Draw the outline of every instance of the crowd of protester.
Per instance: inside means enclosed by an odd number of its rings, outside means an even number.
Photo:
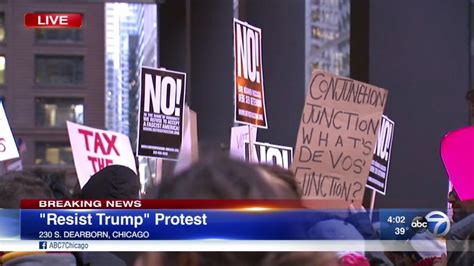
[[[418,247],[413,243],[411,252],[367,252],[362,249],[343,252],[197,252],[133,253],[91,252],[58,253],[36,252],[0,252],[0,265],[10,266],[15,265],[29,266],[40,265],[126,265],[147,266],[156,265],[207,266],[260,265],[265,266],[308,265],[362,265],[474,265],[474,257],[470,240],[474,239],[474,201],[460,201],[454,190],[448,198],[454,209],[452,228],[447,236],[447,246],[437,245],[438,240],[434,239],[428,253],[426,247]],[[275,166],[257,165],[231,159],[221,154],[204,156],[189,168],[172,177],[164,178],[159,186],[152,192],[147,194],[147,198],[160,199],[284,199],[299,200],[300,195],[292,172]],[[0,177],[0,208],[19,208],[21,199],[66,199],[70,198],[89,199],[138,199],[140,188],[139,177],[130,169],[124,166],[112,165],[105,168],[93,175],[83,188],[71,194],[64,184],[64,173],[53,173],[43,170],[11,172]],[[315,222],[305,229],[309,238],[320,239],[379,239],[377,225],[373,225],[365,209],[356,209],[352,207],[344,218],[329,214],[323,217],[315,217]]]

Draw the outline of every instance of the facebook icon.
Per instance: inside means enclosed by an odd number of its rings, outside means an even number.
[[[47,242],[45,241],[40,241],[39,244],[39,249],[42,250],[43,249],[47,249]]]

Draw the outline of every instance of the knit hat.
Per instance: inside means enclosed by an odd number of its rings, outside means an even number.
[[[111,165],[104,168],[92,176],[82,189],[79,196],[80,199],[138,199],[140,187],[139,177],[130,168],[120,165]]]

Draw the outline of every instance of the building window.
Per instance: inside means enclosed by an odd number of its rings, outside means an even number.
[[[0,42],[3,42],[5,39],[5,14],[4,12],[0,12]]]
[[[66,121],[69,121],[81,124],[85,123],[84,122],[84,103],[83,99],[77,98],[37,98],[36,100],[35,109],[36,119],[35,119],[37,127],[62,128],[66,128]]]
[[[0,56],[0,85],[6,84],[5,83],[5,65],[6,61],[5,56],[1,55]]]
[[[83,56],[68,56],[46,55],[37,55],[35,59],[35,81],[37,84],[50,85],[73,85],[82,84],[84,80],[83,74],[84,60]]]
[[[37,142],[35,146],[35,164],[40,165],[73,165],[73,158],[71,146],[67,142],[61,143],[41,142]]]
[[[308,81],[314,68],[331,72],[337,75],[350,76],[350,0],[311,0],[310,7],[307,11],[307,19],[309,33],[309,37],[306,41],[310,56],[306,58],[308,68],[307,73],[307,79]]]
[[[83,41],[83,29],[35,29],[35,37],[38,42],[46,42],[69,43],[77,43]]]

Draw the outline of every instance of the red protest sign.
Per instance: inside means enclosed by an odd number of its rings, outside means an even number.
[[[80,125],[68,121],[67,124],[70,142],[72,148],[75,166],[81,188],[85,185],[91,176],[105,167],[113,164],[118,165],[122,165],[130,168],[136,173],[135,161],[131,146],[128,137],[122,134],[98,129]]]
[[[261,29],[255,27],[234,18],[234,71],[235,78],[234,89],[235,93],[234,100],[234,104],[235,108],[234,117],[235,122],[256,126],[262,128],[268,128],[265,106],[263,75],[263,69],[261,41]]]

